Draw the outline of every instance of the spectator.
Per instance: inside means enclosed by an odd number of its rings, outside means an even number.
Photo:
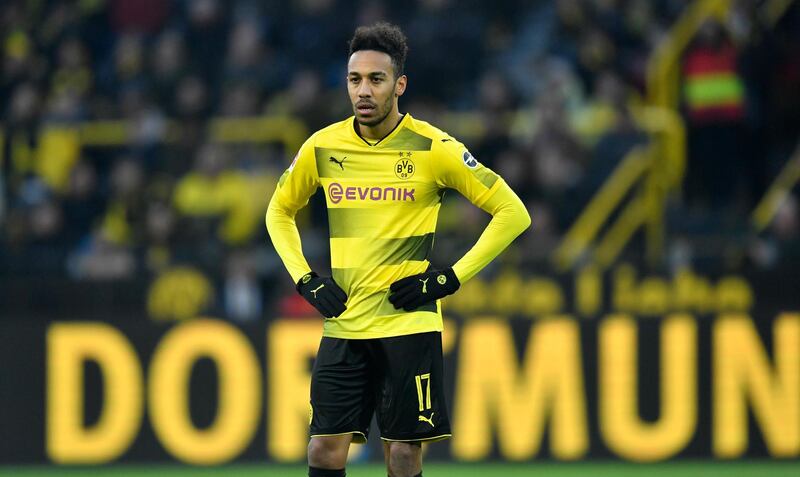
[[[241,322],[251,322],[256,320],[261,316],[263,299],[260,287],[257,280],[252,253],[242,252],[233,252],[227,260],[224,287],[224,300],[225,315],[231,319]]]
[[[168,16],[172,1],[167,0],[113,0],[111,3],[111,22],[114,26],[116,30],[122,33],[152,33],[159,30]]]
[[[645,64],[686,6],[686,1],[609,0],[559,0],[555,2],[458,2],[451,0],[420,0],[413,2],[306,0],[285,4],[276,0],[107,1],[0,2],[0,196],[0,273],[70,273],[79,278],[113,279],[149,276],[189,262],[203,266],[202,274],[219,285],[220,309],[244,321],[263,314],[256,303],[274,297],[257,283],[275,271],[266,264],[276,260],[263,238],[262,221],[266,198],[296,151],[283,151],[279,144],[219,144],[214,117],[242,118],[266,114],[298,118],[310,131],[353,113],[343,92],[345,44],[355,25],[386,19],[403,25],[417,54],[410,56],[404,109],[420,119],[442,124],[481,161],[501,172],[532,208],[536,233],[522,246],[524,260],[540,262],[629,150],[648,139],[635,123],[632,105],[644,92]],[[751,184],[746,206],[753,204],[795,146],[800,120],[799,6],[792,6],[772,31],[763,27],[750,2],[734,2],[728,23],[732,37],[718,24],[706,24],[681,63],[684,80],[683,108],[689,128],[688,212],[681,203],[672,210],[688,239],[676,240],[672,223],[667,247],[691,249],[691,257],[725,252],[696,248],[692,237],[719,230],[705,206],[729,208],[740,198],[737,181],[746,175]],[[791,256],[796,239],[791,200],[751,253],[754,261],[769,266]],[[319,228],[304,236],[304,246],[315,266],[326,267],[325,208],[318,193],[309,207]],[[440,225],[443,234],[465,235],[485,218],[482,213],[466,212],[446,195]],[[726,78],[718,104],[708,103],[708,66]],[[756,151],[745,146],[751,131],[764,147]],[[735,238],[742,230],[733,228],[723,233]],[[105,120],[83,129],[84,120]],[[748,174],[739,173],[749,156]]]
[[[146,79],[144,73],[145,60],[144,59],[145,49],[142,37],[134,34],[127,34],[119,37],[115,48],[114,57],[114,76],[113,85],[118,89],[125,89],[135,87],[142,88],[146,87]]]
[[[750,258],[758,267],[768,269],[777,267],[783,264],[796,263],[800,260],[800,209],[796,195],[790,195],[779,208],[768,229],[765,237],[754,240],[750,245],[749,254]]]
[[[225,14],[227,9],[222,8],[220,0],[194,0],[186,3],[188,20],[187,41],[191,46],[190,52],[192,69],[197,72],[206,80],[213,84],[219,79],[218,75],[224,54],[228,31],[228,19]]]
[[[745,108],[745,93],[744,84],[737,65],[738,53],[723,26],[718,22],[709,20],[701,28],[696,39],[683,60],[684,93],[683,98],[688,125],[689,139],[687,182],[689,198],[692,204],[720,209],[734,205],[734,197],[742,180],[739,174],[745,163],[742,151],[746,151]]]
[[[89,234],[103,211],[104,202],[99,190],[97,172],[92,163],[82,158],[73,168],[70,175],[69,185],[62,202],[63,208],[64,222],[70,225],[64,229],[63,240],[71,249]]]
[[[538,122],[538,127],[530,147],[533,159],[532,171],[534,180],[542,196],[551,200],[558,204],[563,203],[564,195],[578,184],[582,177],[585,160],[583,149],[569,125],[564,99],[558,94],[547,94],[540,97],[537,112],[540,116]]]
[[[55,96],[72,96],[83,98],[90,93],[94,82],[94,76],[89,64],[88,54],[84,45],[77,37],[71,37],[58,46],[57,67],[52,76],[51,83],[51,94]]]
[[[135,258],[129,249],[121,245],[113,243],[107,240],[100,234],[94,233],[86,245],[80,249],[70,257],[70,272],[73,277],[80,280],[99,281],[120,280],[132,277],[136,271],[136,265]]]
[[[174,207],[183,219],[188,241],[201,237],[205,240],[209,237],[217,237],[221,243],[231,245],[242,244],[251,238],[259,222],[252,205],[249,182],[242,173],[228,168],[226,151],[219,145],[206,144],[198,151],[195,169],[180,179],[176,185],[173,200]]]
[[[167,30],[161,34],[153,47],[153,51],[151,55],[150,73],[152,80],[154,92],[159,103],[170,115],[175,115],[177,111],[173,107],[172,103],[180,78],[187,73],[186,45],[182,36],[176,29]]]
[[[145,219],[145,238],[143,246],[141,259],[145,269],[153,273],[163,271],[173,260],[173,255],[176,218],[173,210],[167,201],[160,200],[153,200],[147,204]]]
[[[99,232],[106,243],[122,246],[133,246],[141,241],[141,235],[144,229],[144,171],[140,159],[131,157],[122,157],[115,162],[110,174],[109,187],[111,192],[107,204],[106,210],[99,227]]]
[[[253,19],[239,20],[232,28],[228,44],[228,50],[225,60],[225,78],[227,82],[251,81],[257,84],[265,80],[268,73],[266,70],[269,63],[265,57],[267,53],[263,44],[261,32]]]
[[[300,117],[312,130],[318,129],[329,118],[331,106],[323,97],[322,81],[318,73],[310,69],[305,69],[294,74],[288,89],[284,92],[276,95],[267,105],[265,111],[268,114]]]

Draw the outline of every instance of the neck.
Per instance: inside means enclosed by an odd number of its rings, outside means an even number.
[[[398,110],[396,102],[390,113],[379,123],[373,126],[368,126],[358,123],[357,123],[361,136],[366,139],[379,140],[383,138],[391,132],[398,124],[402,117]]]

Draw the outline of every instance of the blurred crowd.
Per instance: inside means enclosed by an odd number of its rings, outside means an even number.
[[[276,179],[294,154],[278,143],[220,143],[209,140],[209,119],[280,115],[300,119],[309,133],[352,114],[344,86],[347,42],[356,26],[386,19],[400,25],[409,37],[409,87],[400,108],[450,131],[468,145],[474,156],[504,176],[529,206],[535,225],[505,258],[519,265],[545,262],[563,234],[627,152],[648,140],[631,111],[644,101],[647,61],[690,1],[682,0],[455,1],[307,0],[5,0],[0,6],[2,65],[0,72],[0,272],[4,275],[59,275],[78,280],[111,280],[153,275],[176,265],[189,264],[202,270],[217,285],[228,313],[247,320],[257,316],[275,283],[292,286],[269,244],[262,218]],[[718,255],[721,234],[742,258],[765,267],[798,255],[800,236],[797,195],[791,196],[766,234],[753,238],[745,219],[796,145],[800,130],[800,9],[796,4],[772,26],[758,14],[761,1],[738,0],[725,21],[707,21],[685,53],[682,65],[681,111],[687,124],[689,149],[685,194],[671,202],[669,256]],[[473,243],[488,218],[459,200],[446,200],[440,223],[441,242],[455,245],[435,249],[436,262],[451,263]],[[326,267],[327,235],[324,205],[319,195],[300,219],[305,249],[313,266]],[[87,131],[82,125],[99,120],[108,126]],[[118,137],[117,120],[124,120],[125,141]]]

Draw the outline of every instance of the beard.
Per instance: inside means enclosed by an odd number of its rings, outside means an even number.
[[[393,107],[393,97],[390,96],[387,100],[382,106],[376,107],[376,111],[377,115],[371,119],[367,120],[363,119],[359,119],[357,110],[355,104],[353,106],[354,111],[356,115],[356,119],[360,125],[368,127],[373,127],[379,124],[385,120],[392,111]]]

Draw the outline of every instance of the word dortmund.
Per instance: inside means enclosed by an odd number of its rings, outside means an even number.
[[[449,450],[455,459],[473,461],[490,458],[495,447],[502,458],[526,462],[540,453],[548,435],[550,455],[556,459],[577,460],[604,448],[616,456],[637,461],[661,460],[700,449],[717,458],[735,458],[747,455],[755,434],[769,457],[796,458],[800,455],[800,354],[796,353],[800,332],[800,312],[782,312],[771,322],[771,353],[767,349],[752,317],[744,314],[724,314],[712,320],[700,320],[686,313],[673,313],[655,322],[645,323],[626,313],[613,313],[590,323],[561,314],[530,324],[520,359],[514,337],[520,330],[498,316],[446,323],[442,349],[448,362],[456,362],[453,420],[456,429]],[[244,331],[222,320],[200,318],[179,324],[166,332],[155,326],[129,337],[110,324],[99,322],[56,322],[47,327],[45,453],[54,462],[64,464],[101,464],[126,455],[139,437],[146,418],[157,440],[168,454],[186,463],[206,465],[226,463],[247,450],[263,424],[269,456],[278,461],[297,461],[305,457],[308,435],[309,360],[317,354],[321,324],[318,320],[273,320],[265,334],[244,335]],[[191,379],[199,359],[210,359],[216,367],[216,416],[210,425],[199,429],[191,418]],[[658,410],[656,421],[641,419],[638,375],[657,374],[659,398],[649,398]],[[97,365],[102,377],[103,403],[92,402],[82,369],[89,360]],[[656,345],[660,348],[654,363],[640,360],[638,351]],[[251,337],[266,336],[265,355],[259,358]],[[658,337],[639,333],[640,328],[658,326]],[[420,375],[416,385],[421,404],[423,383],[430,380]],[[152,348],[154,338],[159,341],[151,357],[136,350]],[[588,331],[596,344],[586,349],[584,331]],[[84,410],[99,417],[93,422],[84,421]],[[420,412],[418,422],[435,422]]]
[[[366,201],[364,200],[378,201],[382,200],[401,201],[415,201],[415,189],[411,188],[399,187],[351,186],[344,187],[339,182],[332,182],[328,187],[328,195],[332,203],[337,204],[343,199],[350,201],[359,200]]]

